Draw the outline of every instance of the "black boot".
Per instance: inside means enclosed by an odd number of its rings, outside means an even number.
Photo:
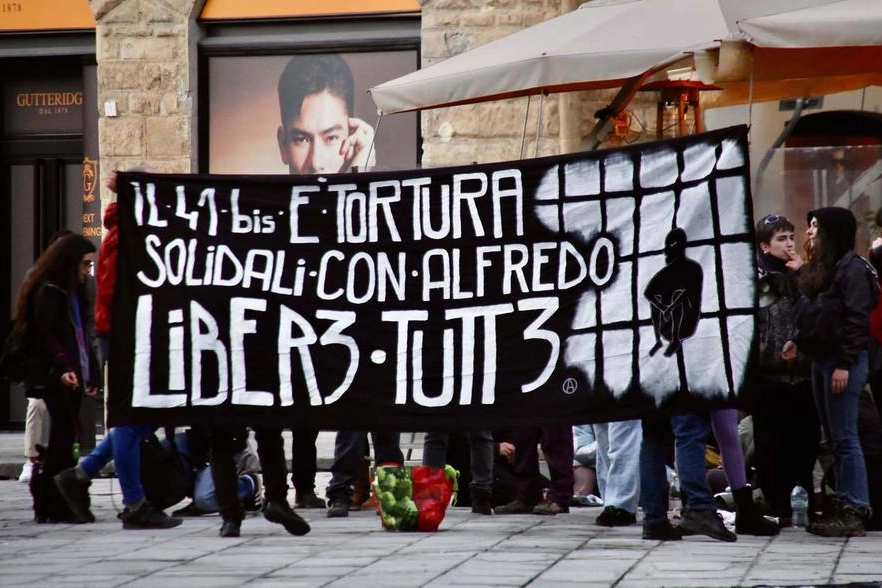
[[[476,487],[471,489],[472,509],[472,513],[487,515],[492,515],[492,494],[491,490],[484,488],[478,488]]]
[[[779,534],[779,526],[772,521],[765,518],[759,510],[753,499],[753,489],[749,486],[745,486],[732,492],[736,506],[736,521],[735,526],[737,534],[746,534],[758,536],[772,536]]]

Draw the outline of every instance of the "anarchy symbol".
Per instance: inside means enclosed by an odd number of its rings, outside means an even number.
[[[565,394],[570,395],[576,392],[578,385],[578,381],[574,378],[570,377],[570,378],[565,379],[562,385],[562,390]]]

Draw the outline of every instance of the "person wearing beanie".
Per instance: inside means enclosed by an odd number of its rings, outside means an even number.
[[[823,431],[831,446],[834,458],[834,493],[821,519],[809,523],[807,531],[820,536],[865,536],[865,524],[871,513],[866,469],[857,427],[859,399],[868,375],[868,342],[870,331],[870,313],[878,301],[879,289],[876,273],[868,262],[853,252],[857,225],[853,212],[839,207],[826,207],[808,212],[808,237],[811,241],[812,257],[800,273],[798,284],[804,299],[795,337],[784,345],[781,355],[787,360],[795,359],[799,350],[806,353],[812,358],[812,388]]]

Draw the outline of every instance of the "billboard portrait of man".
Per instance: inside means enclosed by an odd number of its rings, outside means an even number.
[[[316,174],[371,170],[411,169],[417,166],[417,117],[415,113],[390,116],[384,119],[382,132],[374,134],[376,108],[367,91],[369,87],[417,69],[416,50],[374,52],[220,57],[209,58],[209,172],[227,174]]]
[[[352,116],[354,105],[354,82],[348,65],[338,54],[322,55],[298,55],[291,58],[280,76],[278,90],[281,123],[277,135],[281,159],[289,168],[290,174],[316,174],[348,172],[354,167],[362,171],[372,167],[374,128],[363,120]]]

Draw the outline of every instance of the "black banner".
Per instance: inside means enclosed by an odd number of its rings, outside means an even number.
[[[373,429],[497,428],[558,422],[598,422],[636,417],[660,406],[677,410],[721,406],[736,399],[745,382],[754,353],[755,265],[745,126],[622,149],[518,162],[427,170],[323,176],[222,176],[119,174],[120,248],[112,339],[109,423],[238,424]]]

